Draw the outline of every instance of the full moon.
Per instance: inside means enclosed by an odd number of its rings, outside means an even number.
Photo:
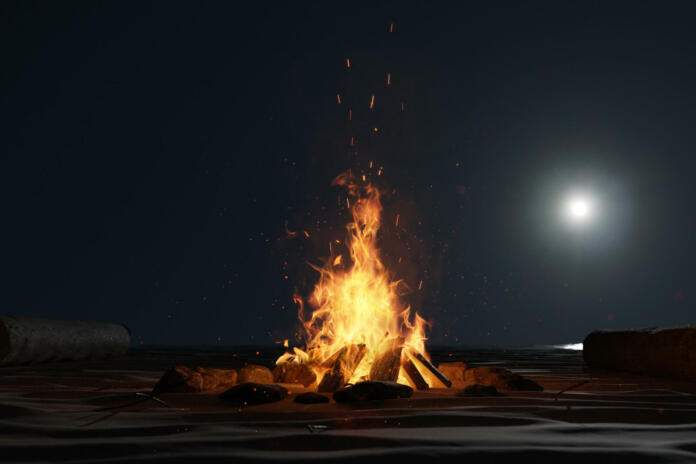
[[[573,216],[579,218],[586,216],[588,212],[588,207],[587,203],[583,200],[574,200],[570,205],[570,211]]]
[[[588,219],[591,214],[591,205],[589,200],[585,198],[580,197],[576,197],[569,200],[566,206],[566,210],[569,217],[575,221],[584,221]]]

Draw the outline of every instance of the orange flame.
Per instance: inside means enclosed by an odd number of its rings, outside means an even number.
[[[351,209],[352,221],[347,224],[349,256],[337,255],[328,260],[324,267],[311,266],[320,273],[319,281],[307,302],[314,308],[310,317],[306,318],[303,299],[295,297],[306,343],[306,350],[294,349],[294,353],[286,353],[278,359],[278,363],[294,361],[314,366],[319,381],[324,372],[319,366],[342,348],[363,343],[367,352],[352,372],[351,383],[366,379],[373,362],[380,353],[380,345],[383,341],[403,337],[403,346],[425,354],[425,321],[399,299],[406,289],[402,281],[394,280],[382,262],[377,244],[377,235],[381,225],[382,207],[379,190],[369,183],[358,179],[349,170],[336,178],[331,185],[345,186],[353,200]],[[409,383],[401,373],[397,381]],[[404,349],[403,360],[407,356]]]

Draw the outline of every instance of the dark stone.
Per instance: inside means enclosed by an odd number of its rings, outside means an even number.
[[[495,386],[487,385],[474,384],[468,386],[463,389],[459,390],[454,394],[457,396],[498,396],[502,395],[498,391]]]
[[[252,405],[269,403],[279,401],[287,397],[288,393],[287,389],[279,385],[271,384],[265,384],[248,382],[232,387],[220,395],[221,399],[227,402],[242,405]]]
[[[302,404],[310,404],[329,403],[330,399],[326,396],[316,393],[310,392],[300,394],[295,397],[294,402]]]
[[[309,365],[290,362],[280,364],[275,367],[272,373],[273,375],[273,381],[277,383],[299,383],[306,387],[310,386],[316,382],[316,375]]]
[[[219,390],[233,386],[237,381],[237,372],[233,369],[228,370],[199,367],[191,368],[184,366],[176,366],[166,371],[154,387],[152,393],[155,395],[168,392],[202,392]]]
[[[518,375],[514,375],[510,378],[507,383],[507,389],[515,391],[543,391],[543,387],[532,380],[528,378]]]
[[[696,380],[696,326],[682,326],[684,327],[597,331],[589,334],[583,342],[583,357],[589,367],[631,372],[640,374],[669,377],[684,380]]]
[[[413,392],[412,388],[406,385],[388,381],[364,381],[334,392],[333,397],[336,402],[343,403],[371,400],[380,400],[400,398],[407,398],[411,396]]]
[[[502,368],[492,367],[476,367],[465,370],[463,387],[474,385],[494,386],[497,390],[522,391],[543,391],[543,387],[530,379],[526,378]]]

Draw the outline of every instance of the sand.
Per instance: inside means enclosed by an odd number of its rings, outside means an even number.
[[[123,357],[106,361],[61,363],[0,369],[0,462],[123,462],[182,463],[299,461],[369,462],[399,459],[408,463],[443,458],[481,462],[509,462],[528,459],[536,463],[696,463],[696,383],[605,371],[586,370],[580,352],[547,348],[520,350],[431,350],[435,361],[465,361],[473,365],[503,366],[532,379],[546,388],[543,392],[507,392],[501,397],[456,397],[453,390],[416,391],[412,398],[346,406],[334,403],[303,405],[292,402],[293,395],[308,390],[298,385],[289,385],[290,397],[277,403],[239,408],[222,403],[215,394],[171,393],[159,396],[163,403],[137,395],[150,390],[164,370],[175,364],[227,368],[250,362],[269,365],[279,352],[252,348],[229,351],[138,349]],[[558,392],[585,379],[589,382],[557,397]]]

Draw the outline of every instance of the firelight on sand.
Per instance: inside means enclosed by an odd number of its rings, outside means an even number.
[[[415,365],[421,365],[415,357],[425,355],[425,321],[399,298],[407,289],[402,281],[394,280],[382,261],[377,244],[377,234],[381,225],[382,206],[378,189],[365,180],[365,176],[356,177],[349,171],[335,178],[332,184],[347,188],[350,197],[346,203],[352,214],[352,221],[347,224],[349,256],[332,255],[323,267],[312,266],[319,274],[319,281],[308,299],[295,296],[306,345],[304,349],[295,348],[293,353],[286,352],[276,363],[293,362],[309,365],[315,372],[319,384],[328,370],[328,365],[344,352],[351,350],[355,352],[341,368],[348,384],[370,379],[374,365],[385,352],[398,349],[394,368],[398,370],[401,362],[410,358]],[[405,384],[412,384],[401,369],[395,380]],[[430,386],[433,382],[424,371],[422,376]],[[306,315],[307,305],[313,308],[310,316]]]

